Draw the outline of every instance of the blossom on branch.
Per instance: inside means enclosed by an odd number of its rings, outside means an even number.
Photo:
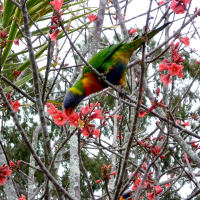
[[[132,35],[138,31],[134,28],[128,30],[129,35]]]
[[[5,166],[5,164],[2,166],[0,166],[0,185],[5,185],[3,184],[7,181],[7,177],[11,177],[10,176],[12,172],[12,170],[10,170],[9,166]]]
[[[160,194],[163,190],[164,189],[159,186],[161,185],[156,185],[154,188],[155,193],[156,195]]]
[[[163,1],[159,1],[158,4],[161,5],[165,4],[167,2]]]
[[[168,68],[170,75],[171,76],[176,76],[174,75],[180,76],[178,75],[182,74],[182,69],[185,68],[181,65],[175,64],[177,63],[173,63],[169,66],[169,70]]]
[[[138,116],[138,117],[143,118],[144,118],[147,113],[145,111],[141,110]]]
[[[54,41],[55,44],[56,42],[59,31],[57,28],[52,34],[48,33],[49,36],[52,41]]]
[[[63,126],[65,125],[68,119],[68,118],[64,112],[59,110],[56,110],[58,111],[54,114],[53,114],[52,118],[53,116],[54,122],[54,123],[58,125]]]
[[[17,199],[20,200],[26,200],[26,196],[24,195],[22,195],[21,198]]]
[[[52,2],[50,2],[51,5],[55,7],[55,9],[59,12],[62,6],[63,2],[63,0],[55,0]]]
[[[190,0],[172,0],[171,5],[170,3],[170,8],[172,9],[175,14],[181,14],[185,13],[186,10],[186,6],[190,3]]]
[[[15,100],[17,101],[12,100],[11,103],[11,104],[13,108],[13,110],[17,112],[19,109],[19,107],[22,105],[18,102],[20,101]]]
[[[190,41],[188,37],[183,37],[185,38],[181,37],[179,39],[181,43],[183,43],[186,47],[190,45]]]
[[[96,21],[98,17],[98,16],[90,13],[88,16],[89,21],[92,22]]]

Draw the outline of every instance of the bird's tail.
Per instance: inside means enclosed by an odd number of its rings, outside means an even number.
[[[135,50],[141,46],[143,42],[145,42],[151,39],[152,38],[158,33],[170,24],[170,22],[166,23],[162,26],[148,33],[147,34],[145,38],[145,35],[143,35],[140,37],[138,37],[132,41],[124,44],[121,48],[124,50],[128,50],[133,52]]]

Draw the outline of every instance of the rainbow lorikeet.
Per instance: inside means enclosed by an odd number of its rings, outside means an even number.
[[[126,76],[126,67],[134,50],[138,49],[142,44],[144,40],[143,36],[137,38],[130,42],[124,43],[124,41],[117,43],[119,44],[112,45],[100,51],[96,54],[89,60],[89,64],[93,66],[99,73],[103,73],[107,80],[114,85],[124,85],[126,82],[125,74]],[[98,77],[88,66],[84,66],[83,71],[81,76],[75,83],[68,91],[64,99],[64,107],[66,115],[70,115],[82,100],[87,96],[93,93],[100,91],[108,86],[101,80]],[[155,36],[159,32],[165,28],[169,23],[167,23],[162,26],[154,30],[147,34],[148,40]]]
[[[125,199],[129,200],[133,200],[133,198],[131,198],[132,193],[127,193],[125,194],[119,197],[121,198],[118,200],[127,200]]]

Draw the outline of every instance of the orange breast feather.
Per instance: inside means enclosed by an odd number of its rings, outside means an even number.
[[[103,89],[104,89],[104,88],[97,77],[93,72],[87,72],[89,73],[85,73],[83,78],[82,81],[85,94],[87,96],[91,94],[99,91]]]

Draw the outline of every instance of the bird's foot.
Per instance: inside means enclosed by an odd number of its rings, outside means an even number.
[[[106,77],[102,72],[99,77],[98,75],[98,79],[101,81],[105,81],[106,79]]]
[[[127,94],[127,93],[125,89],[126,88],[121,88],[118,93],[120,94],[118,95],[122,98],[126,96]]]

